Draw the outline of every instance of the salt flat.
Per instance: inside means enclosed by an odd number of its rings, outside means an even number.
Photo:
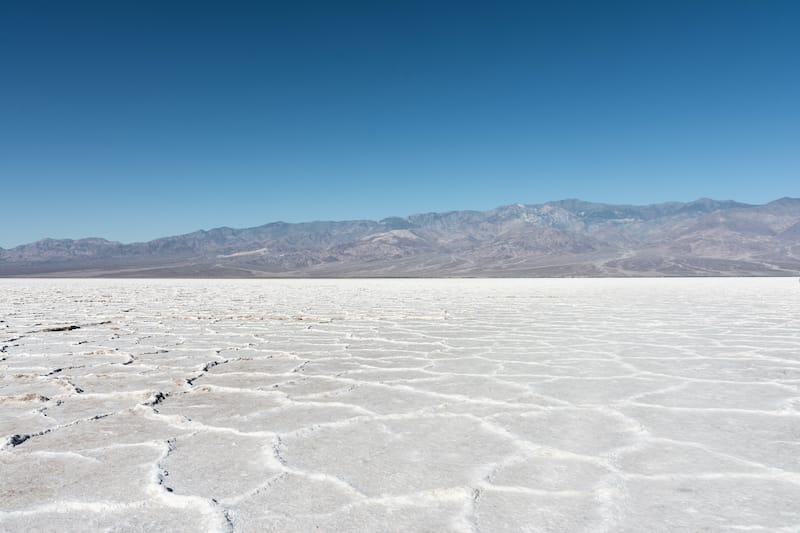
[[[800,531],[800,285],[795,278],[772,279],[369,280],[0,280],[0,530],[5,531],[638,531]]]

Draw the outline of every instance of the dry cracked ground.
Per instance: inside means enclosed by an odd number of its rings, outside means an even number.
[[[800,531],[800,286],[796,279],[496,280],[316,280],[222,281],[200,280],[0,280],[0,531],[28,531],[780,531]]]

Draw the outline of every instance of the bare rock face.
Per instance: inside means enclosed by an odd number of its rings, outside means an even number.
[[[784,198],[762,205],[703,199],[687,203],[673,202],[643,206],[600,204],[571,199],[536,205],[513,204],[486,211],[456,211],[387,218],[380,221],[324,221],[294,224],[276,222],[252,228],[238,229],[224,227],[140,243],[126,244],[99,239],[63,240],[48,239],[6,250],[0,249],[0,276],[74,275],[83,276],[170,277],[213,276],[217,277],[512,276],[657,276],[800,275],[800,199]]]

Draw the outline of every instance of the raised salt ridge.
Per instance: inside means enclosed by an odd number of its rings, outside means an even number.
[[[799,531],[800,522],[800,287],[796,279],[407,280],[272,280],[268,281],[150,280],[0,280],[0,531],[314,531],[661,531],[734,530]]]

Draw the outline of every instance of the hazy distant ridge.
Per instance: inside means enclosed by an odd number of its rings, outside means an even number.
[[[184,276],[264,277],[275,276],[593,276],[800,275],[800,199],[784,198],[762,205],[703,199],[688,203],[674,202],[642,206],[602,204],[570,199],[535,205],[516,204],[485,211],[456,211],[372,220],[311,222],[292,224],[280,222],[242,229],[224,227],[140,243],[124,244],[97,238],[74,240],[46,239],[7,250],[0,249],[0,275],[63,275],[155,277]]]

